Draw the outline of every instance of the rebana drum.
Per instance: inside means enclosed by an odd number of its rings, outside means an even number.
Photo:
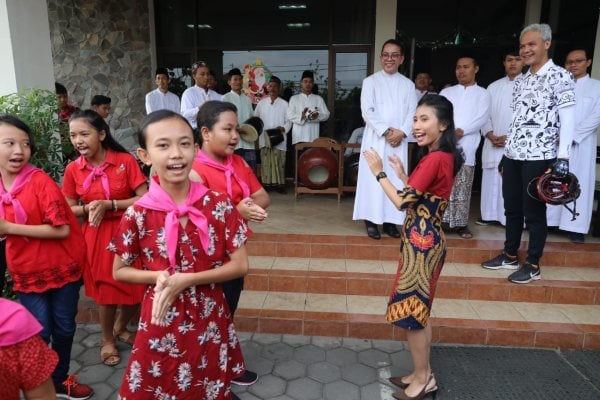
[[[299,179],[302,184],[311,189],[325,189],[330,187],[337,181],[338,175],[338,163],[336,155],[332,151],[327,148],[309,148],[299,157],[297,166]]]

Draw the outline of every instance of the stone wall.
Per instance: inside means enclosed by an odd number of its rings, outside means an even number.
[[[108,122],[113,130],[120,130],[131,127],[137,127],[145,114],[144,95],[154,87],[151,78],[151,66],[148,0],[47,0],[55,79],[67,87],[70,98],[70,102],[82,108],[89,108],[92,95],[101,94],[111,97],[112,109]]]

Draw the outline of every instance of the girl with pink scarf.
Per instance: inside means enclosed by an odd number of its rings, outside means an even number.
[[[168,110],[161,110],[149,114],[143,122],[138,138],[139,144],[138,155],[145,164],[154,168],[156,174],[151,180],[149,191],[126,211],[111,244],[111,250],[116,253],[113,270],[115,279],[124,282],[148,284],[142,303],[139,329],[119,393],[121,399],[147,399],[150,393],[156,397],[175,398],[182,400],[202,398],[220,400],[238,399],[229,387],[232,379],[245,373],[245,366],[231,314],[224,298],[221,283],[245,275],[249,269],[245,243],[250,232],[244,220],[226,195],[210,190],[200,183],[191,181],[188,177],[197,149],[194,143],[192,129],[186,119]],[[131,266],[137,260],[141,262],[142,270]]]

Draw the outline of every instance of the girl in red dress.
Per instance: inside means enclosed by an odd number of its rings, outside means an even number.
[[[270,203],[269,195],[258,180],[252,169],[241,156],[234,154],[234,150],[240,139],[236,106],[232,103],[217,101],[208,101],[201,106],[197,116],[201,142],[201,147],[194,161],[190,176],[191,180],[198,180],[211,189],[228,194],[237,209],[246,221],[263,222],[267,217],[266,209]],[[244,278],[240,278],[222,283],[223,289],[232,317],[237,309],[244,283]],[[233,383],[246,386],[255,383],[257,379],[257,373],[247,370],[244,376],[235,379]]]
[[[400,259],[396,278],[387,308],[386,319],[394,325],[407,330],[407,337],[413,362],[414,370],[409,376],[389,378],[391,382],[403,389],[393,394],[395,399],[410,400],[422,399],[439,388],[430,367],[431,326],[428,322],[438,277],[444,264],[446,244],[441,226],[443,215],[448,203],[455,176],[464,161],[456,143],[452,103],[442,96],[432,94],[424,96],[418,104],[413,121],[413,134],[424,155],[410,176],[406,174],[401,161],[397,156],[390,156],[388,161],[406,187],[398,192],[383,171],[382,160],[373,148],[364,154],[370,169],[387,196],[398,209],[407,211],[401,234]]]
[[[146,179],[134,157],[112,138],[108,125],[100,115],[91,110],[74,112],[69,121],[70,140],[75,149],[80,154],[79,158],[67,165],[63,182],[62,191],[75,215],[85,219],[82,228],[87,247],[89,267],[84,274],[84,281],[87,295],[93,298],[99,306],[99,316],[102,333],[100,354],[103,363],[110,366],[116,365],[121,361],[115,345],[115,338],[132,345],[135,335],[126,329],[128,322],[136,311],[142,297],[144,289],[143,285],[132,285],[116,282],[112,276],[113,254],[107,248],[119,224],[123,211],[147,191]],[[116,316],[117,305],[121,305],[120,312]]]
[[[40,335],[58,355],[58,363],[51,374],[58,398],[66,398],[68,392],[71,399],[87,399],[94,393],[89,386],[75,383],[72,378],[67,379],[72,345],[76,327],[75,319],[81,284],[82,271],[87,268],[84,239],[76,219],[55,182],[45,172],[28,163],[35,150],[34,137],[29,127],[17,118],[0,114],[0,234],[6,241],[6,256],[8,269],[12,276],[15,291],[21,304],[43,325]]]
[[[119,256],[114,259],[114,277],[119,281],[149,285],[142,301],[139,329],[118,397],[124,400],[156,398],[185,400],[198,399],[215,400],[238,399],[230,390],[231,379],[243,374],[245,367],[233,321],[222,291],[220,282],[240,277],[247,273],[248,263],[245,245],[249,231],[244,220],[226,195],[210,190],[200,183],[190,181],[188,176],[196,153],[192,129],[187,120],[178,114],[167,110],[150,113],[143,122],[138,139],[140,147],[137,154],[145,164],[152,165],[156,172],[151,181],[149,192],[126,211],[110,248]],[[142,270],[131,266],[137,260],[141,260]]]

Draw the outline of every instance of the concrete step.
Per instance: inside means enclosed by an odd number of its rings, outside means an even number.
[[[254,233],[247,244],[249,255],[258,256],[285,257],[380,260],[397,260],[399,253],[399,239],[385,237],[380,240],[374,240],[364,236],[347,236],[325,235]],[[548,242],[544,250],[544,254],[540,262],[542,266],[586,267],[600,268],[600,243],[594,243],[576,244],[568,242]],[[469,240],[448,238],[446,262],[478,264],[497,255],[503,247],[503,240]],[[524,251],[527,247],[527,242],[523,242],[519,254],[522,260],[524,257]]]
[[[436,296],[441,298],[565,304],[600,304],[600,269],[587,267],[542,267],[542,280],[525,285],[516,285],[506,280],[512,270],[487,270],[475,264],[446,263],[438,282]],[[390,295],[397,269],[397,262],[393,261],[326,259],[315,259],[291,257],[250,256],[251,269],[245,281],[245,290],[278,291],[332,294],[365,295]]]

